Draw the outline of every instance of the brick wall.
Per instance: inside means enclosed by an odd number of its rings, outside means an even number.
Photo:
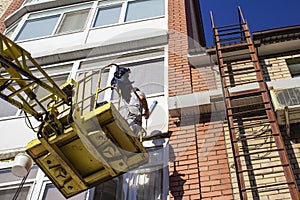
[[[267,81],[277,80],[282,79],[291,78],[291,77],[286,61],[286,59],[292,58],[295,56],[283,56],[285,57],[271,58],[265,59],[261,64],[261,65],[264,70],[264,75]]]
[[[180,120],[184,120],[182,115],[181,119],[173,118],[169,119],[170,145],[171,146],[169,171],[170,175],[169,179],[170,181],[169,185],[170,199],[200,199],[200,192],[199,169],[197,155],[197,148],[194,119],[197,116],[186,116],[185,122],[191,121],[190,123],[180,124]],[[191,80],[191,72],[187,57],[188,51],[187,29],[185,7],[185,0],[171,0],[168,5],[169,19],[168,17],[169,35],[169,41],[168,45],[169,49],[168,57],[169,63],[169,75],[168,79],[169,85],[169,96],[173,96],[192,93]]]
[[[206,119],[200,119],[204,123],[197,124],[197,136],[199,151],[200,180],[201,192],[201,199],[208,199],[206,200],[215,199],[226,200],[233,199],[233,193],[229,170],[229,166],[227,156],[224,134],[223,129],[224,118],[224,113],[213,113],[206,115]]]
[[[186,23],[185,2],[184,0],[175,0],[173,1],[169,1],[169,8],[168,6],[169,16],[168,22],[169,24],[169,41],[168,45],[169,49],[169,57],[168,55],[169,63],[169,96],[188,94],[192,92],[191,83],[191,73],[190,68],[187,57],[188,53],[188,40]]]
[[[224,200],[229,199],[233,199],[231,183],[224,136],[223,131],[223,125],[224,115],[219,115],[216,113],[211,114],[203,114],[195,112],[191,110],[182,110],[180,118],[169,118],[170,145],[170,166],[169,170],[170,174],[170,199],[180,200],[183,199],[220,199]],[[198,68],[191,68],[187,60],[188,50],[188,44],[185,2],[184,0],[178,0],[174,1],[169,1],[169,58],[169,96],[183,95],[195,92],[206,91],[216,89],[216,84],[215,73],[210,66]],[[217,119],[211,116],[216,114]]]
[[[4,21],[6,18],[7,17],[19,8],[22,4],[24,0],[1,0],[0,15],[0,32],[2,32],[4,31],[6,27],[5,26]]]
[[[0,17],[2,17],[2,16],[9,6],[13,0],[2,0],[0,6]]]
[[[188,119],[183,121],[190,121],[189,125],[180,125],[176,122],[181,119],[174,118],[170,118],[169,123],[169,130],[171,134],[170,139],[170,164],[169,168],[170,178],[170,199],[182,199],[183,197],[189,199],[199,199],[200,195],[199,183],[198,162],[194,155],[197,155],[197,151],[195,139],[195,133],[194,116],[187,116]],[[192,93],[191,82],[191,75],[190,68],[187,57],[188,51],[187,28],[186,24],[185,1],[183,0],[177,0],[175,1],[169,1],[168,9],[169,15],[168,21],[169,31],[169,40],[168,44],[169,50],[168,55],[169,75],[168,79],[169,85],[169,96],[173,96]]]
[[[192,86],[193,92],[200,92],[217,89],[217,83],[216,76],[218,79],[219,75],[220,74],[216,74],[215,71],[213,71],[211,67],[201,67],[199,68],[191,69],[191,76]]]

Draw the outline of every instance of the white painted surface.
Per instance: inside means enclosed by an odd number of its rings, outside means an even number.
[[[9,149],[24,148],[26,147],[27,143],[36,138],[36,134],[29,128],[27,126],[25,123],[25,118],[13,118],[15,119],[1,120],[0,123],[0,128],[1,126],[0,133],[1,137],[0,144],[0,151],[4,151]],[[33,125],[36,126],[36,124]]]

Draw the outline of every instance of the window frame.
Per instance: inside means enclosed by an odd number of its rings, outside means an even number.
[[[122,24],[122,18],[121,18],[124,8],[124,3],[120,2],[118,3],[113,3],[105,5],[101,5],[100,7],[99,4],[95,10],[94,16],[95,15],[92,23],[91,28],[95,28],[111,26],[120,24],[121,22]],[[118,22],[110,24],[101,25],[97,26],[94,25],[96,24],[98,17],[99,12],[100,14],[101,9],[111,8],[118,7],[120,4],[121,9],[120,11],[119,18]]]
[[[129,0],[127,3],[126,7],[126,11],[123,21],[124,23],[128,23],[140,21],[145,20],[157,18],[163,17],[167,14],[166,13],[165,9],[166,5],[165,6],[166,2],[165,0],[160,0],[163,1],[164,5],[163,10],[164,10],[162,15],[158,15],[149,17],[136,19],[127,21],[126,19],[130,4],[131,3],[139,2],[140,1],[144,1],[142,0]]]
[[[88,19],[91,9],[92,8],[87,8],[85,9],[72,11],[68,12],[64,12],[61,16],[61,19],[60,19],[53,35],[59,35],[78,32],[84,31],[84,30],[87,25]],[[64,20],[65,20],[68,14],[78,13],[85,12],[83,11],[87,11],[86,21],[85,22],[80,29],[66,31],[60,32],[60,30],[63,24],[64,24]]]
[[[4,163],[0,161],[0,170],[5,170],[10,171],[11,176],[14,176],[14,179],[20,179],[18,180],[8,180],[7,182],[1,183],[0,184],[0,190],[13,189],[18,189],[19,186],[21,182],[22,178],[18,178],[12,174],[11,169],[14,163],[13,161],[4,164]],[[35,176],[31,178],[27,178],[24,183],[23,187],[29,187],[29,188],[26,199],[30,200],[32,195],[35,187],[38,174],[40,170],[36,165],[33,165],[31,169],[31,170],[34,169],[36,170],[35,174]]]
[[[15,41],[22,41],[34,39],[38,38],[42,38],[47,37],[53,35],[54,35],[55,30],[56,30],[60,20],[61,20],[61,14],[55,14],[57,15],[46,16],[38,18],[31,19],[27,19],[22,25],[19,32],[18,33],[15,38]],[[47,19],[50,19],[53,18],[57,21],[54,24],[53,28],[50,34],[31,37],[23,39],[19,39],[23,32],[26,28],[28,23],[31,22]]]
[[[91,29],[94,29],[108,27],[123,24],[135,23],[136,22],[148,20],[165,17],[166,15],[166,0],[161,0],[164,1],[164,14],[151,17],[144,18],[128,21],[126,21],[126,16],[130,2],[135,2],[140,1],[142,0],[118,0],[120,1],[109,2],[105,2],[99,1],[97,5],[96,12],[95,10],[93,21],[91,27]],[[120,4],[121,4],[121,10],[118,23],[110,24],[99,26],[94,26],[95,23],[97,18],[97,14],[99,10],[100,9],[102,8],[113,7]]]
[[[56,36],[73,33],[79,32],[83,32],[88,25],[89,23],[89,18],[90,18],[94,3],[92,2],[88,2],[84,3],[73,5],[57,8],[46,10],[35,12],[29,13],[25,15],[12,35],[13,40],[18,42],[34,40],[38,39],[51,37]],[[22,29],[24,29],[25,25],[28,21],[33,20],[41,19],[47,17],[56,16],[54,15],[59,15],[59,18],[56,23],[53,29],[51,34],[45,36],[35,37],[24,39],[19,40],[17,39],[22,32]],[[59,28],[63,21],[65,14],[66,14],[78,11],[78,12],[89,9],[87,10],[89,10],[86,18],[81,30],[69,31],[58,33]]]
[[[149,62],[153,61],[162,60],[164,66],[166,62],[166,58],[163,52],[161,53],[163,54],[150,57],[141,58],[129,61],[123,61],[115,63],[121,66],[125,65],[134,65],[138,63]],[[88,72],[94,70],[101,69],[97,66],[93,67],[89,67],[84,69],[78,69],[76,72],[76,73],[75,77],[78,78],[78,74],[81,73]],[[151,97],[163,96],[165,93],[165,91],[161,91],[163,92],[152,93],[146,96]],[[113,75],[114,71],[109,71],[109,73],[108,77],[113,77]],[[164,74],[163,81],[163,86],[165,83],[165,78],[166,78],[165,74]],[[107,85],[105,86],[109,86],[110,84],[110,79],[107,80]],[[162,69],[164,73],[165,73],[164,69]],[[95,62],[95,66],[96,64],[98,62]],[[94,59],[95,61],[98,59]],[[112,91],[107,91],[110,92]]]

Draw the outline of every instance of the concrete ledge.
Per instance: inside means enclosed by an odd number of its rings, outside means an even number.
[[[169,97],[168,101],[169,113],[172,117],[178,117],[184,115],[190,115],[195,114],[197,115],[207,113],[222,111],[224,111],[225,107],[225,106],[222,95],[222,91],[220,90],[214,90],[210,91],[200,92],[190,94],[175,96],[173,97]]]
[[[36,61],[41,65],[46,65],[73,60],[96,57],[97,56],[101,56],[110,54],[139,49],[153,47],[167,44],[167,34],[163,35],[160,35],[148,38],[140,39],[141,40],[128,41],[120,43],[110,44],[105,45],[101,44],[102,46],[96,43],[80,45],[65,49],[60,49],[53,52],[49,56],[49,52],[42,53],[38,55],[33,55]]]

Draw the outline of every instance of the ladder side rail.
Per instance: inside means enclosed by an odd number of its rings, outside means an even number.
[[[236,140],[236,135],[235,130],[230,127],[234,127],[232,116],[228,115],[233,111],[228,109],[231,105],[230,99],[226,97],[229,97],[229,92],[227,87],[226,89],[226,80],[223,75],[225,74],[223,65],[224,65],[222,57],[221,46],[219,41],[220,41],[218,34],[218,30],[214,27],[213,17],[211,11],[211,19],[213,28],[213,32],[216,50],[217,52],[217,56],[220,73],[222,81],[221,82],[223,89],[223,95],[226,102],[225,103],[227,119],[227,122],[229,126],[230,136],[232,141]],[[238,155],[239,154],[239,150],[237,145],[232,144],[231,146],[235,158],[234,161],[235,165],[237,168],[236,172],[237,180],[239,188],[246,188],[243,174],[237,172],[242,170],[242,166],[240,158]],[[247,195],[245,190],[240,189],[239,192],[240,193],[240,197],[246,200],[247,200]]]

